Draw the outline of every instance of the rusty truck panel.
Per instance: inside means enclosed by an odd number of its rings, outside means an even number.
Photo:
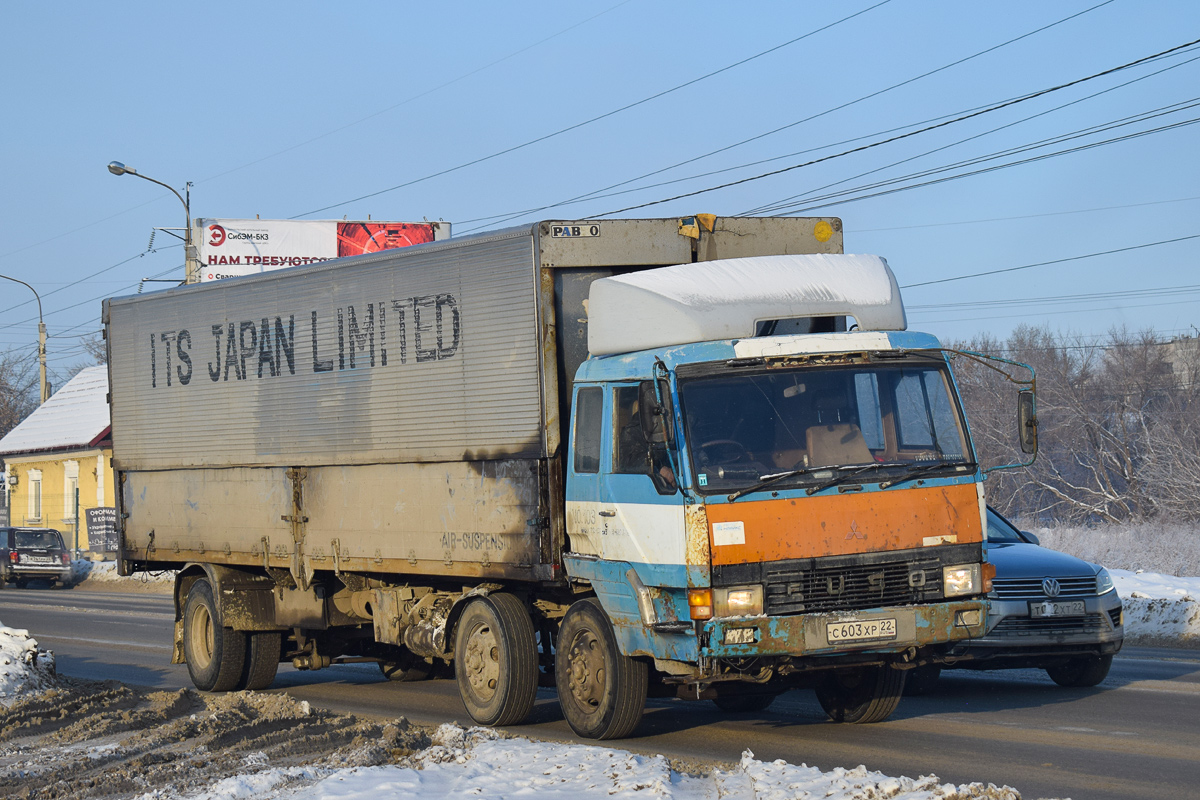
[[[311,575],[316,571],[425,574],[466,577],[532,577],[540,558],[539,462],[535,460],[502,461],[259,469],[183,470],[128,473],[123,489],[126,558],[149,561],[195,561],[292,569]]]

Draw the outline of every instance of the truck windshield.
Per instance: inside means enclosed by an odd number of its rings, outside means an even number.
[[[717,493],[747,488],[775,475],[772,486],[823,484],[858,467],[872,467],[861,471],[861,480],[878,482],[898,478],[918,464],[936,476],[938,464],[959,465],[972,461],[961,415],[945,364],[924,359],[919,362],[872,363],[845,367],[754,370],[746,367],[733,374],[708,375],[680,381],[681,402],[692,471],[699,491]]]

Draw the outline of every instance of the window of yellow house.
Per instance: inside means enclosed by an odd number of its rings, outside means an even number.
[[[63,522],[73,522],[75,518],[75,507],[79,481],[79,461],[69,460],[64,462],[63,505]]]
[[[28,486],[28,506],[27,511],[28,521],[41,523],[42,503],[42,474],[41,470],[28,470],[27,474]]]

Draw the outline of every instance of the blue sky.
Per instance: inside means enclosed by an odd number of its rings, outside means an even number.
[[[905,289],[911,327],[955,339],[986,332],[1002,337],[1024,322],[1100,338],[1115,325],[1195,335],[1200,298],[1200,236],[1200,124],[1200,49],[1193,48],[889,143],[882,140],[1112,69],[1200,39],[1200,5],[1193,2],[1088,1],[979,3],[900,0],[823,4],[791,2],[670,4],[630,0],[593,4],[553,2],[418,4],[223,3],[15,4],[7,8],[0,71],[6,111],[0,133],[7,164],[0,190],[0,273],[29,282],[42,294],[53,366],[60,371],[83,360],[78,336],[99,330],[100,297],[132,293],[142,278],[182,276],[182,249],[160,232],[147,252],[152,228],[183,226],[183,207],[166,189],[104,169],[114,159],[181,189],[192,180],[192,213],[201,217],[445,219],[457,234],[493,226],[509,215],[624,184],[618,194],[513,217],[508,224],[543,218],[584,219],[835,155],[819,163],[617,215],[792,213],[842,217],[847,251],[883,254],[904,286],[1057,260],[1058,264]],[[25,287],[0,280],[0,349],[34,349],[37,309]],[[1139,133],[1146,135],[919,188],[909,185]],[[906,176],[980,158],[991,159],[920,178]],[[901,191],[861,200],[870,183]],[[1072,137],[1005,156],[1000,153],[1059,137]]]

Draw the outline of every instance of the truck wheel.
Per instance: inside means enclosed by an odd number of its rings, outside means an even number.
[[[816,688],[817,699],[832,721],[843,723],[871,723],[885,720],[898,706],[904,687],[906,672],[885,666],[875,666],[831,671]]]
[[[410,682],[426,680],[433,670],[433,664],[431,659],[422,658],[405,649],[397,661],[382,661],[378,663],[383,675],[389,680],[399,682]]]
[[[581,737],[595,739],[625,738],[635,730],[643,715],[648,688],[648,670],[646,664],[621,654],[609,619],[596,598],[587,598],[576,602],[568,609],[560,626],[556,643],[555,676],[560,706],[570,727]]]
[[[256,691],[268,688],[274,682],[282,650],[282,634],[276,631],[256,632],[244,634],[246,641],[246,653],[241,677],[236,688]]]
[[[228,691],[235,688],[241,679],[247,651],[244,633],[222,626],[209,580],[203,578],[196,581],[187,595],[184,613],[184,654],[192,682],[199,690],[211,692]]]
[[[461,698],[470,716],[479,724],[500,726],[518,724],[524,721],[532,709],[536,697],[538,657],[532,620],[523,603],[511,594],[498,593],[470,600],[457,623],[455,643],[455,672]]]
[[[1113,656],[1108,655],[1095,658],[1083,658],[1073,659],[1061,664],[1046,668],[1048,674],[1054,682],[1061,686],[1083,688],[1096,686],[1106,678],[1110,670]]]
[[[905,684],[904,691],[905,696],[917,696],[929,694],[935,687],[940,677],[941,667],[934,664],[928,664],[914,668],[910,671]]]
[[[751,713],[763,711],[771,706],[778,695],[768,693],[737,693],[739,694],[718,695],[713,701],[717,708],[728,713]]]

